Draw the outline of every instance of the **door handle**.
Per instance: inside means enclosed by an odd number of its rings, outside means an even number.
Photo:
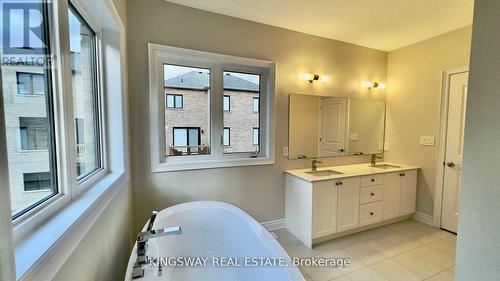
[[[447,162],[446,165],[451,168],[455,167],[455,163],[453,162]]]
[[[342,148],[337,150],[340,152],[342,152],[346,151]]]

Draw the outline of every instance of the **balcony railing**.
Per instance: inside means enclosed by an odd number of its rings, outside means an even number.
[[[204,144],[200,145],[180,146],[169,146],[169,155],[171,156],[192,155],[201,155],[208,154],[209,149],[208,145]]]

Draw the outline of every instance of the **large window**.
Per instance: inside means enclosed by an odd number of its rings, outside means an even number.
[[[48,28],[51,23],[51,19],[42,2],[30,1],[31,9],[39,9],[41,17],[41,25],[38,33],[29,40],[23,40],[24,25],[10,25],[10,32],[11,38],[9,47],[3,46],[2,54],[2,90],[7,146],[7,151],[12,212],[12,217],[16,218],[26,213],[53,197],[59,193],[57,178],[57,156],[55,136],[54,105],[54,89],[51,82],[53,74],[50,66],[46,62],[46,58],[51,56],[51,45],[48,39],[51,35]],[[8,3],[2,3],[3,13],[10,13],[11,16],[22,15],[23,10],[9,9]],[[39,177],[35,180],[29,174],[45,170],[43,177]],[[40,63],[15,63],[24,58],[29,58]],[[24,191],[43,188],[44,192],[28,194]],[[18,97],[25,94],[23,98]]]
[[[45,82],[43,73],[36,73],[16,72],[17,88],[18,94],[25,95],[44,95],[45,91]]]
[[[274,64],[270,62],[215,54],[151,44],[149,44],[151,85],[158,85],[150,89],[151,108],[152,168],[153,172],[241,165],[273,164],[274,158],[272,129],[274,112],[260,109],[272,109],[274,102]],[[169,110],[177,107],[174,95],[182,95],[183,110]],[[198,138],[189,137],[189,128],[200,128],[195,134]]]
[[[32,0],[34,1],[18,1],[11,6],[7,2],[2,4],[2,15],[11,15],[11,22],[17,23],[8,25],[10,39],[5,40],[1,54],[2,64],[2,92],[9,175],[8,181],[10,188],[13,221],[24,225],[25,220],[30,220],[41,212],[47,218],[52,211],[43,210],[58,208],[77,197],[84,188],[93,184],[100,178],[95,172],[100,169],[105,173],[102,149],[103,143],[101,106],[99,96],[99,36],[69,2],[60,2],[53,6],[51,1]],[[52,32],[60,29],[55,24],[69,23],[68,34],[56,34]],[[29,15],[32,23],[41,24],[27,29],[22,23],[23,15]],[[55,6],[68,8],[68,13],[59,14]],[[68,155],[68,151],[77,155]],[[66,57],[71,60],[60,60]],[[89,181],[81,181],[85,177]]]
[[[101,154],[99,96],[97,80],[96,39],[96,35],[89,25],[70,3],[69,11],[70,53],[72,58],[71,62],[72,74],[73,100],[73,112],[76,120],[75,125],[75,137],[77,145],[76,165],[78,178],[82,178],[101,168]]]
[[[255,100],[259,100],[260,92],[260,74],[237,72],[223,72],[223,93],[232,97],[233,108],[230,114],[224,112],[224,119],[223,121],[224,127],[231,127],[233,138],[231,145],[224,147],[224,153],[255,153],[259,151],[259,147],[254,144],[253,139],[253,133],[252,129],[259,126],[260,118],[259,114],[255,114]]]
[[[202,68],[181,66],[169,64],[163,64],[163,83],[164,87],[162,90],[166,95],[166,108],[163,113],[165,117],[165,134],[166,142],[165,150],[167,156],[184,156],[205,155],[210,153],[210,70]],[[170,109],[180,109],[184,110],[172,110]]]

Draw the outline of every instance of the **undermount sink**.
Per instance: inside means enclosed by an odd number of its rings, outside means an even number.
[[[339,172],[331,170],[322,170],[320,171],[314,171],[306,172],[306,173],[311,175],[320,177],[327,176],[337,175],[344,174]]]
[[[372,167],[382,169],[387,169],[400,168],[400,166],[393,165],[387,164],[378,164],[374,165],[370,165],[370,167]]]

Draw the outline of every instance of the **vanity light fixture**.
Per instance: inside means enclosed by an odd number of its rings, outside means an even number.
[[[315,81],[325,82],[329,81],[329,77],[325,75],[314,74],[308,73],[300,73],[299,78],[300,76],[300,79],[309,81],[311,83]]]
[[[370,89],[373,88],[377,88],[384,89],[385,87],[385,83],[377,82],[373,81],[362,81],[361,83],[361,87]]]

